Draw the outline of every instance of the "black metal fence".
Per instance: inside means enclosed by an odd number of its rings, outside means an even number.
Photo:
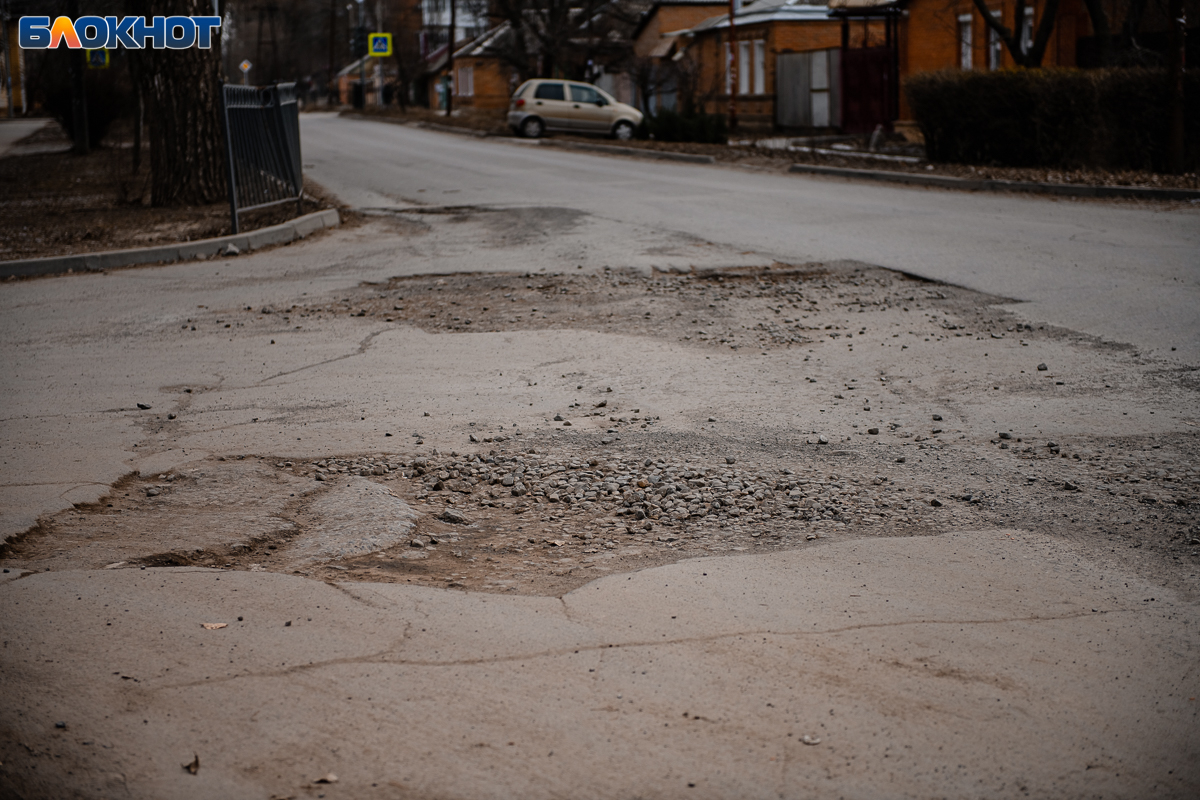
[[[239,212],[295,201],[302,210],[303,186],[298,107],[294,82],[264,87],[225,85],[222,96],[229,171],[229,195],[233,233],[239,233]]]

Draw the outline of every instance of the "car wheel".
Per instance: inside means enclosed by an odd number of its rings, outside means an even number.
[[[634,136],[635,130],[633,125],[627,121],[620,121],[614,126],[612,134],[613,138],[622,141],[630,141]]]
[[[520,130],[522,135],[526,138],[539,138],[545,133],[545,126],[542,120],[536,117],[528,117],[521,124]]]

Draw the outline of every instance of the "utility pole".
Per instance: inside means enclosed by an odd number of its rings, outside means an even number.
[[[356,41],[360,41],[359,49],[361,50],[360,57],[360,95],[362,104],[362,108],[365,112],[366,106],[366,76],[365,69],[367,58],[365,15],[365,11],[364,0],[357,0],[358,4],[358,14],[357,18],[358,24],[356,36]]]
[[[730,55],[728,67],[729,71],[729,86],[728,127],[731,132],[737,129],[737,95],[739,75],[739,65],[738,42],[736,38],[735,11],[739,0],[729,0],[729,43]]]
[[[1169,22],[1169,100],[1169,126],[1167,148],[1167,172],[1174,174],[1183,173],[1185,157],[1184,94],[1184,83],[1186,20],[1181,0],[1170,0],[1168,16]]]
[[[449,78],[446,95],[446,117],[451,115],[453,102],[452,98],[455,89],[454,70],[454,58],[456,31],[456,0],[448,0],[450,7],[450,27],[448,41],[447,66]]]
[[[335,52],[337,7],[339,0],[330,0],[329,19],[328,55],[327,90],[329,102],[332,106],[335,89],[336,71],[336,57]]]

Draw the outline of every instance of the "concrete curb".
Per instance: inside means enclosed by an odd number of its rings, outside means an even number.
[[[717,161],[713,156],[662,151],[648,149],[576,142],[561,142],[550,139],[539,139],[541,145],[588,152],[593,152],[633,157],[701,164],[713,164]]]
[[[166,263],[216,255],[231,243],[243,252],[271,245],[287,243],[302,238],[322,229],[340,224],[340,218],[336,209],[325,209],[283,223],[247,233],[153,247],[0,262],[0,277],[45,275],[72,272],[97,271],[139,264]]]
[[[486,138],[492,136],[488,131],[460,127],[421,120],[412,120],[391,118],[384,116],[375,116],[358,113],[344,112],[339,112],[340,117],[362,121],[380,122],[411,127],[480,138]]]
[[[793,164],[787,172],[890,182],[918,186],[955,189],[969,191],[1022,192],[1084,198],[1112,198],[1186,201],[1200,199],[1200,191],[1196,190],[1117,186],[1098,186],[1067,184],[1055,184],[998,180],[975,180],[936,175],[923,175],[885,170],[871,170],[800,164]]]
[[[663,160],[703,164],[712,164],[717,162],[713,156],[678,153],[612,145],[557,141],[543,138],[536,140],[537,144],[573,150]],[[390,120],[384,117],[377,118],[359,114],[343,114],[342,116],[361,120],[391,122],[393,124],[403,124],[418,128],[479,138],[492,138],[505,139],[510,138],[492,134],[485,131],[423,121]]]

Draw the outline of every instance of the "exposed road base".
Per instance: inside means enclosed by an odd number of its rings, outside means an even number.
[[[956,189],[970,191],[1021,192],[1073,197],[1139,199],[1179,201],[1191,201],[1200,200],[1200,191],[1195,190],[1122,186],[1100,186],[1073,184],[1057,184],[983,179],[977,180],[935,175],[921,175],[898,171],[855,169],[803,164],[794,164],[787,170],[792,173],[812,174],[900,183],[910,185]]]
[[[0,262],[0,277],[21,277],[78,272],[97,271],[141,264],[165,263],[200,258],[207,258],[222,253],[230,244],[243,251],[289,242],[302,238],[324,228],[337,226],[341,221],[336,209],[325,209],[283,223],[247,233],[152,247]]]

